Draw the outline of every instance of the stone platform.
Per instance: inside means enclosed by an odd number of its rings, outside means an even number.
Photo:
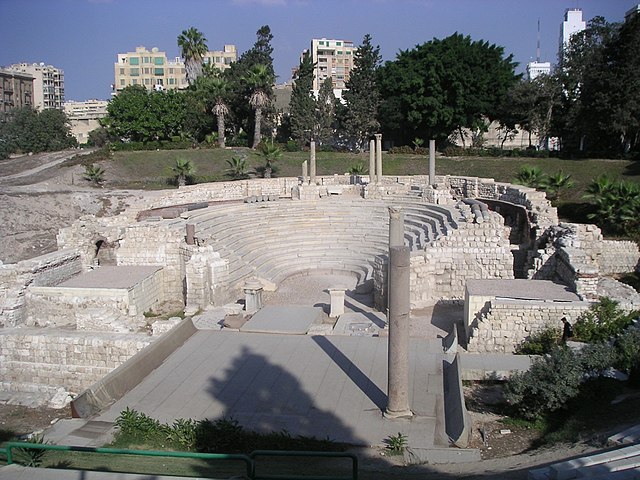
[[[321,308],[295,305],[284,306],[280,305],[276,305],[263,307],[248,321],[240,328],[240,332],[253,333],[269,333],[284,334],[305,335],[312,324],[318,324],[322,322],[323,312]]]
[[[442,358],[440,342],[435,340],[410,339],[410,405],[415,414],[412,420],[390,420],[383,418],[382,411],[386,407],[387,373],[387,339],[343,336],[273,335],[267,334],[200,330],[136,387],[93,420],[112,423],[126,407],[140,411],[165,423],[180,418],[211,418],[232,417],[246,428],[264,432],[285,430],[292,435],[314,436],[359,445],[380,445],[389,435],[406,434],[410,446],[418,448],[445,446],[442,394]]]

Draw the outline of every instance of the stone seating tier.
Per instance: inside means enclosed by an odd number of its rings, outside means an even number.
[[[456,212],[446,208],[406,202],[387,202],[357,199],[340,201],[297,201],[254,204],[235,204],[213,205],[210,208],[182,213],[183,222],[195,225],[195,235],[198,241],[210,246],[229,262],[226,284],[237,287],[246,278],[253,275],[273,281],[279,281],[297,272],[320,269],[327,271],[353,272],[361,283],[371,278],[375,256],[388,254],[388,205],[401,203],[405,217],[405,242],[414,251],[422,250],[430,243],[456,227]]]

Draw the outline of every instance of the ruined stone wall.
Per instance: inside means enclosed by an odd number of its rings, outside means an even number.
[[[53,286],[68,279],[82,271],[81,254],[76,250],[67,249],[47,254],[14,264],[0,265],[0,327],[12,327],[24,324],[27,318],[25,295],[29,286]]]
[[[466,280],[494,278],[507,279],[513,278],[513,256],[510,249],[509,238],[509,229],[502,224],[502,218],[496,213],[490,212],[490,222],[476,223],[472,217],[457,220],[457,228],[449,228],[446,235],[430,243],[424,250],[411,252],[411,308],[417,308],[432,305],[441,300],[460,301],[464,300]],[[386,309],[386,294],[387,260],[385,255],[375,258],[373,275],[374,283],[374,300],[379,309]]]
[[[163,298],[168,302],[183,306],[185,286],[185,264],[190,256],[190,252],[186,247],[184,222],[180,220],[153,221],[149,220],[128,226],[122,235],[117,253],[117,264],[121,266],[144,265],[158,265],[163,267]]]
[[[153,338],[143,334],[125,334],[94,332],[89,335],[84,332],[42,330],[33,328],[0,329],[0,390],[5,391],[33,392],[48,395],[54,393],[58,387],[64,387],[67,391],[79,393],[106,375],[152,342]]]
[[[530,336],[548,328],[557,328],[561,333],[562,327],[561,317],[566,316],[573,322],[590,307],[588,302],[572,302],[530,301],[492,298],[483,312],[477,312],[475,321],[471,324],[471,335],[468,339],[467,351],[471,353],[513,353],[516,347]]]
[[[513,259],[509,242],[509,229],[501,224],[501,217],[495,213],[491,213],[493,221],[480,224],[468,222],[458,224],[458,229],[451,230],[448,235],[433,242],[422,252],[413,252],[411,259],[411,299],[413,308],[434,304],[440,300],[463,300],[466,280],[494,278],[507,279],[513,278]]]
[[[200,247],[196,246],[187,246],[192,253],[186,264],[186,283],[187,287],[186,314],[193,314],[200,309],[204,309],[211,304],[220,305],[232,300],[232,295],[238,292],[230,292],[228,282],[229,260],[221,258],[219,252],[214,252],[211,246]]]

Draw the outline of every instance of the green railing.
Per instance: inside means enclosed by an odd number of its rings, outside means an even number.
[[[0,454],[5,454],[8,465],[13,463],[13,450],[21,449],[45,450],[105,454],[128,455],[152,457],[190,458],[204,460],[243,462],[246,470],[246,477],[252,480],[294,480],[298,479],[311,480],[358,480],[358,459],[355,454],[338,452],[281,451],[257,450],[248,455],[240,454],[224,454],[166,451],[121,449],[94,447],[67,446],[36,443],[14,442],[7,442],[0,450]],[[257,459],[261,457],[298,457],[311,458],[315,457],[322,458],[344,458],[351,460],[351,476],[315,476],[258,474],[256,467]]]

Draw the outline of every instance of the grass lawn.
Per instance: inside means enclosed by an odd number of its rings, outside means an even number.
[[[570,175],[575,187],[563,191],[557,205],[560,217],[564,220],[581,223],[593,222],[587,218],[591,206],[584,197],[586,188],[592,180],[605,173],[611,178],[640,183],[640,161],[599,159],[571,160],[551,158],[436,157],[436,175],[452,175],[491,178],[500,182],[513,182],[516,175],[524,165],[539,167],[545,174],[554,174],[560,171]],[[194,182],[199,183],[232,180],[227,171],[229,166],[226,162],[234,156],[245,156],[249,173],[265,164],[259,154],[247,148],[238,147],[231,149],[195,149],[181,150],[114,152],[110,159],[100,161],[100,154],[90,155],[83,159],[83,163],[97,162],[106,170],[106,186],[112,188],[157,189],[176,188],[172,183],[174,176],[172,168],[178,158],[190,159],[195,167]],[[354,165],[361,162],[368,167],[369,153],[360,154],[329,152],[317,152],[317,175],[343,175]],[[383,153],[383,174],[388,175],[428,175],[428,156]],[[309,159],[309,152],[283,152],[282,157],[274,165],[274,176],[285,177],[295,177],[301,175],[303,162]]]

